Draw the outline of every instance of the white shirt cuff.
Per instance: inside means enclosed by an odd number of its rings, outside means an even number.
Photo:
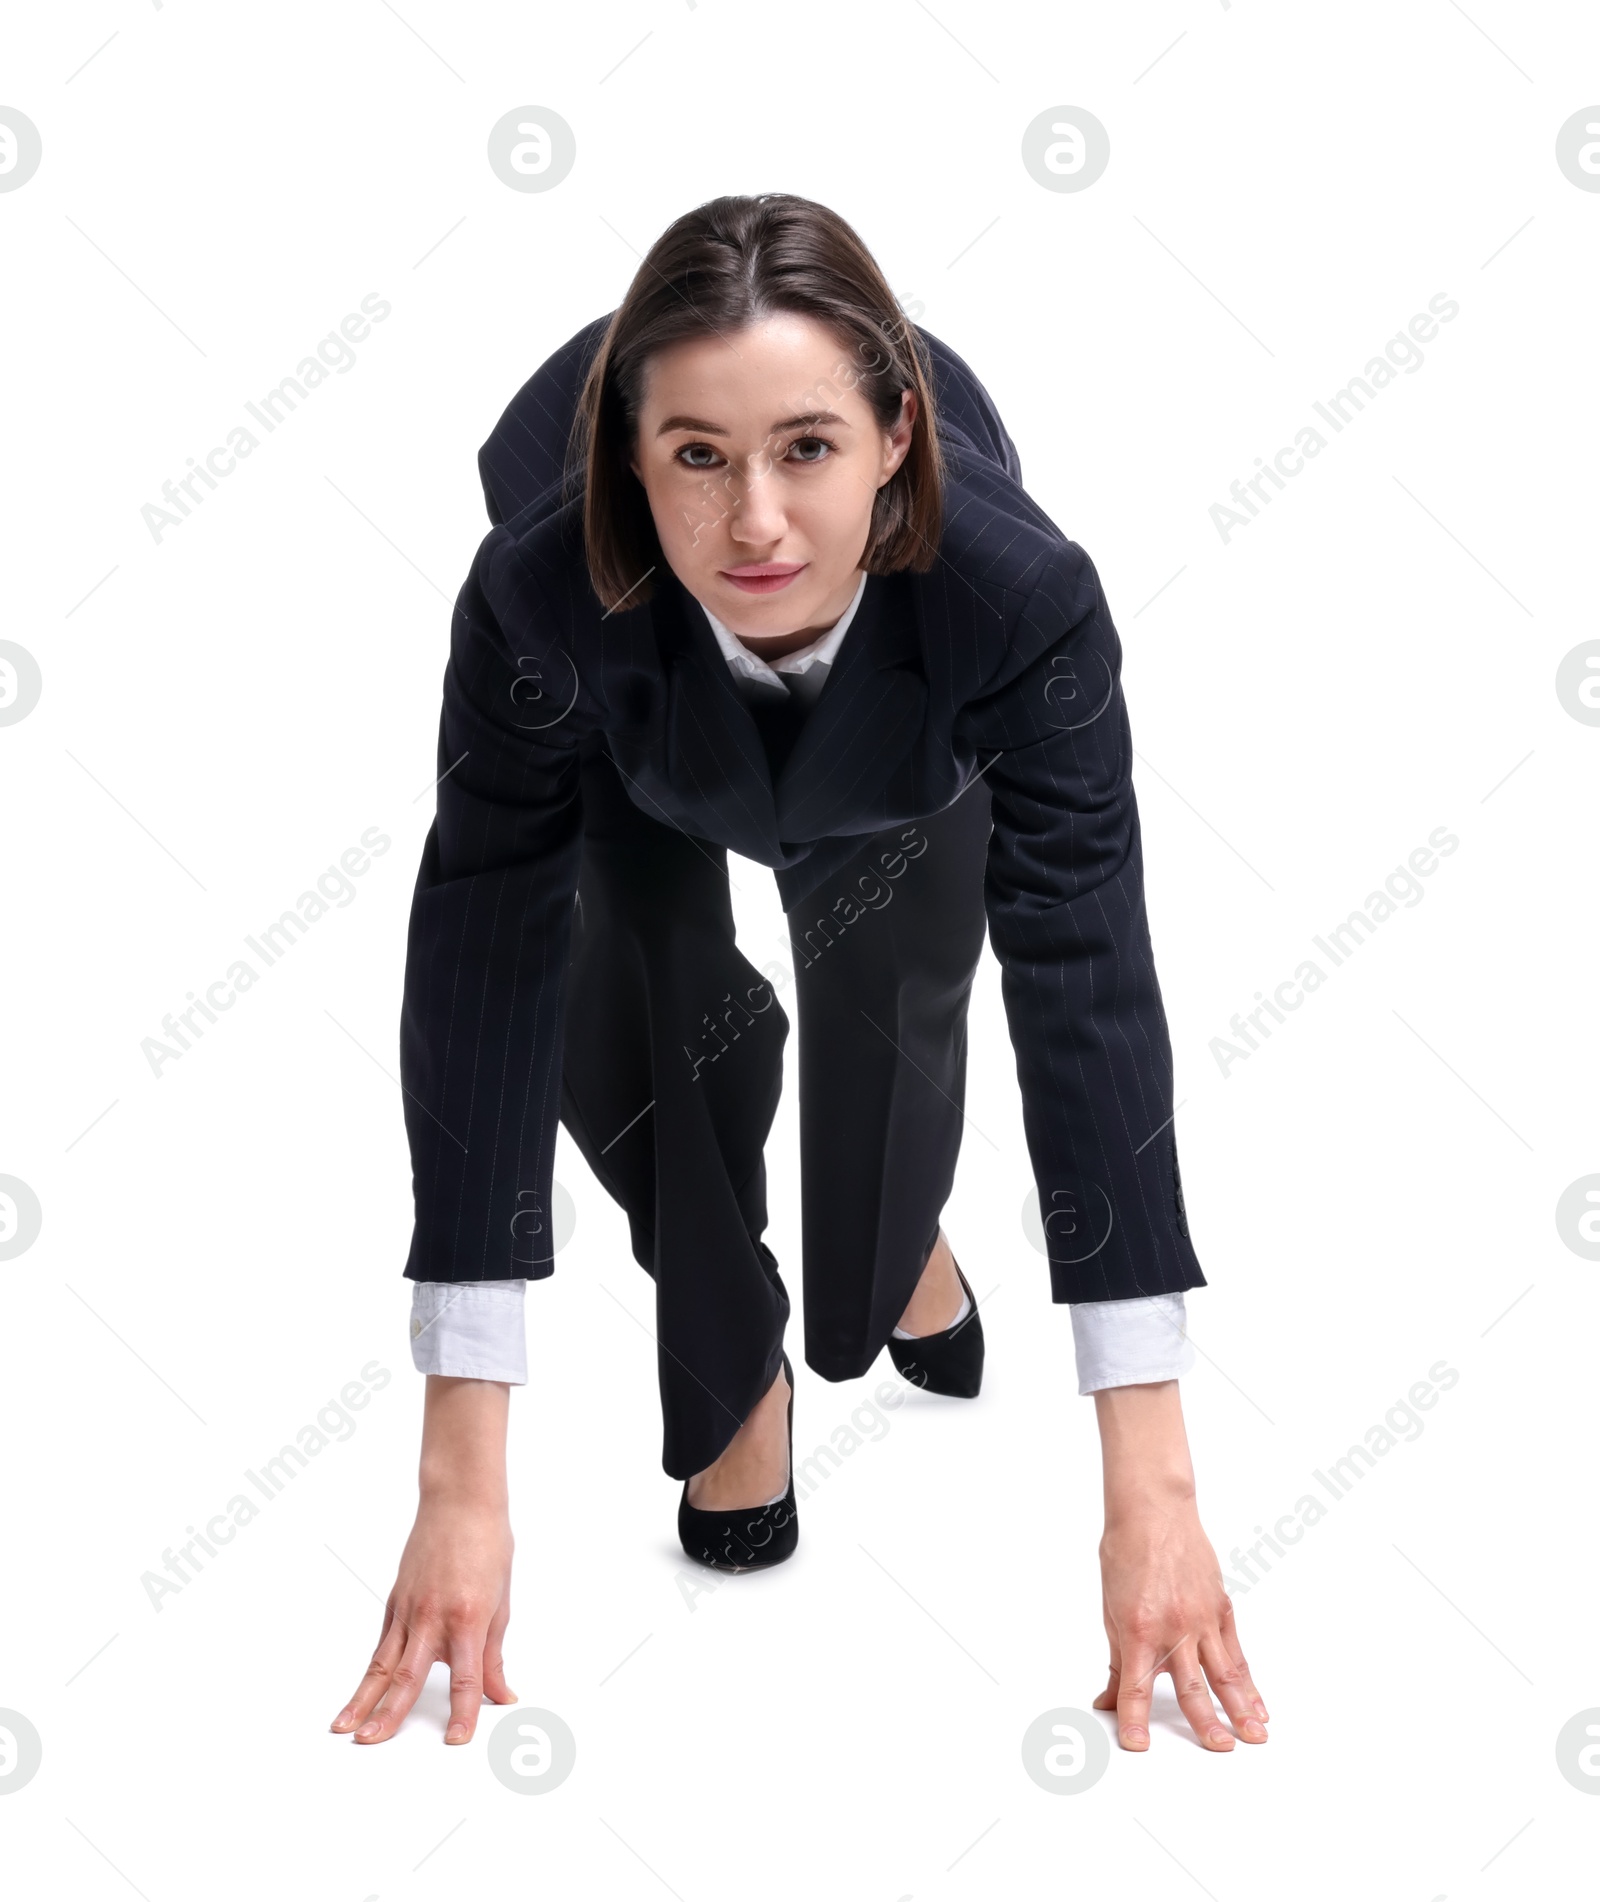
[[[450,1283],[414,1280],[410,1325],[412,1360],[418,1372],[523,1384],[527,1382],[524,1310],[525,1279]]]
[[[1080,1396],[1106,1388],[1175,1379],[1192,1369],[1196,1353],[1187,1339],[1185,1297],[1181,1292],[1148,1297],[1071,1304],[1072,1320]]]

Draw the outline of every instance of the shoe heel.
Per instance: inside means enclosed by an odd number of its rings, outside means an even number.
[[[887,1344],[892,1362],[903,1378],[923,1390],[951,1397],[973,1398],[980,1392],[984,1359],[984,1336],[976,1298],[958,1262],[955,1270],[971,1307],[964,1319],[937,1333],[903,1340],[891,1334]]]
[[[684,1482],[678,1510],[678,1535],[688,1557],[715,1569],[738,1572],[771,1567],[791,1557],[798,1543],[798,1519],[794,1488],[793,1429],[794,1377],[786,1350],[781,1363],[790,1389],[786,1412],[789,1478],[783,1498],[760,1507],[707,1511],[688,1504],[688,1481]]]

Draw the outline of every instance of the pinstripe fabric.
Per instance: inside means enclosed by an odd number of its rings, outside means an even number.
[[[871,576],[822,692],[776,775],[703,612],[662,563],[651,602],[604,614],[586,578],[579,501],[561,489],[561,463],[581,372],[608,319],[577,333],[519,392],[478,459],[492,521],[456,603],[439,734],[437,814],[424,846],[408,934],[400,1052],[417,1219],[405,1275],[433,1281],[539,1278],[553,1271],[549,1201],[560,1089],[564,984],[581,838],[580,751],[603,746],[643,812],[773,868],[785,910],[793,912],[874,833],[942,811],[982,771],[994,800],[985,902],[1015,1056],[1055,1302],[1125,1299],[1205,1285],[1184,1218],[1174,1139],[1170,1045],[1149,939],[1118,638],[1095,565],[1023,491],[1016,450],[971,368],[927,332],[948,480],[939,559],[927,575]]]

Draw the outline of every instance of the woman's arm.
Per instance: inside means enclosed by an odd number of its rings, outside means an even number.
[[[1105,1528],[1100,1547],[1104,1620],[1110,1648],[1110,1681],[1093,1705],[1117,1711],[1120,1741],[1128,1750],[1148,1749],[1152,1680],[1162,1670],[1170,1674],[1180,1706],[1200,1742],[1208,1749],[1230,1751],[1234,1740],[1217,1717],[1206,1681],[1246,1741],[1265,1742],[1267,1712],[1244,1659],[1217,1559],[1199,1521],[1193,1473],[1176,1380],[1103,1389],[1094,1394],[1102,1446]]]
[[[1096,570],[1084,550],[1069,541],[1051,553],[1027,602],[1008,619],[1008,656],[982,697],[965,706],[954,733],[959,748],[992,755],[982,769],[992,794],[993,829],[986,870],[985,902],[1021,1091],[1024,1129],[1038,1191],[1053,1301],[1078,1304],[1180,1293],[1206,1283],[1189,1237],[1173,1131],[1173,1060],[1148,926],[1130,729],[1120,681],[1121,647]]]
[[[502,1645],[510,1614],[510,1581],[513,1545],[507,1498],[506,1439],[510,1386],[503,1382],[428,1375],[426,1391],[417,1513],[388,1602],[379,1645],[351,1701],[330,1726],[335,1732],[355,1732],[356,1742],[378,1742],[391,1738],[414,1703],[434,1662],[443,1658],[450,1666],[450,1711],[445,1742],[470,1742],[485,1693],[495,1705],[517,1701],[504,1676]]]
[[[1121,688],[1121,646],[1097,572],[1083,549],[1069,542],[1051,556],[1012,631],[1011,651],[985,696],[965,709],[963,738],[983,754],[995,812],[985,895],[1023,1098],[1024,1123],[1039,1194],[1053,1299],[1104,1310],[1205,1285],[1189,1234],[1173,1130],[1173,1061],[1146,916],[1130,728]],[[1263,1713],[1242,1657],[1216,1558],[1200,1524],[1177,1384],[1154,1359],[1140,1359],[1133,1382],[1094,1393],[1104,1456],[1106,1527],[1100,1550],[1112,1674],[1096,1706],[1117,1709],[1124,1747],[1147,1748],[1151,1681],[1159,1670],[1171,1672],[1186,1716],[1207,1748],[1231,1749],[1205,1687],[1209,1680],[1247,1741],[1264,1741]]]
[[[588,716],[566,642],[564,615],[548,599],[535,529],[520,537],[496,528],[482,542],[457,601],[443,690],[437,754],[436,817],[424,843],[408,925],[399,1053],[416,1213],[405,1275],[436,1282],[542,1278],[554,1272],[549,1213],[559,1102],[565,981],[582,842],[579,744]]]
[[[400,1065],[416,1210],[407,1272],[415,1301],[432,1318],[457,1298],[463,1311],[509,1322],[518,1310],[485,1279],[513,1288],[554,1271],[549,1218],[561,1059],[563,993],[582,834],[576,673],[563,645],[563,621],[547,601],[531,539],[497,527],[482,541],[455,607],[439,730],[436,817],[425,841],[411,908],[402,1007]],[[520,1340],[472,1344],[458,1323],[450,1365],[475,1367],[474,1377],[428,1371],[418,1507],[370,1668],[333,1728],[375,1742],[394,1734],[438,1658],[451,1667],[451,1710],[446,1742],[470,1739],[484,1692],[496,1703],[513,1701],[501,1664],[513,1544],[506,1500],[505,1447],[510,1381],[480,1376],[521,1371]]]

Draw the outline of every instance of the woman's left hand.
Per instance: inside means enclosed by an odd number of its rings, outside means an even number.
[[[1120,1742],[1136,1752],[1149,1748],[1149,1712],[1155,1675],[1169,1673],[1180,1706],[1203,1748],[1230,1751],[1235,1740],[1217,1716],[1212,1691],[1245,1741],[1265,1743],[1267,1712],[1244,1658],[1218,1562],[1198,1516],[1176,1381],[1104,1390],[1096,1395],[1105,1462],[1106,1526],[1100,1547],[1104,1621],[1110,1648],[1109,1685],[1094,1700],[1094,1709],[1117,1710]]]

